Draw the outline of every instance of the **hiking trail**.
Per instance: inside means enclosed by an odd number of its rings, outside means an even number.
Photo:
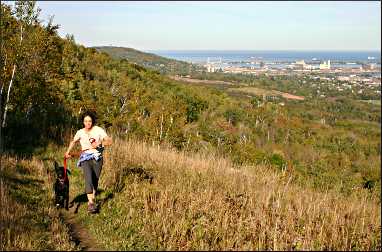
[[[60,216],[65,224],[68,228],[70,233],[69,233],[72,241],[82,250],[89,251],[101,251],[104,249],[101,249],[93,237],[89,234],[88,230],[84,227],[76,220],[75,213],[71,212],[74,210],[70,209],[68,211],[64,209],[58,211],[60,211]]]
[[[85,251],[102,251],[105,249],[102,249],[94,238],[89,232],[86,227],[80,223],[76,217],[78,213],[80,205],[82,205],[87,199],[85,194],[74,196],[77,190],[73,188],[73,176],[71,176],[70,186],[69,201],[69,210],[61,209],[57,209],[60,218],[64,224],[69,230],[70,241],[73,241],[78,248]],[[53,170],[47,169],[49,175],[52,179],[51,182],[54,183],[54,179],[56,175]],[[46,167],[51,163],[45,163]],[[49,161],[54,161],[58,159],[52,159]]]

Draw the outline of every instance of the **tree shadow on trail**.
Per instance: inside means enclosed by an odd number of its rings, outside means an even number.
[[[102,189],[98,189],[96,194],[97,196],[98,210],[98,212],[101,208],[106,202],[114,197],[114,194],[108,191],[106,191]],[[74,213],[78,213],[79,207],[85,203],[86,206],[88,201],[87,194],[85,193],[81,193],[83,194],[78,194],[69,204],[69,208],[71,208],[75,205],[76,205],[75,208]],[[103,195],[105,196],[103,197],[99,197]]]

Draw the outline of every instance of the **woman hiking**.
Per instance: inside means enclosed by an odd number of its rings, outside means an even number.
[[[85,193],[87,194],[88,202],[88,213],[97,213],[97,207],[95,204],[95,198],[97,191],[98,185],[103,163],[102,153],[104,148],[103,146],[108,146],[112,144],[112,140],[101,127],[96,126],[96,115],[88,110],[81,115],[81,120],[85,127],[77,131],[65,154],[65,158],[70,158],[71,156],[69,153],[76,143],[80,142],[82,150],[78,161],[77,166],[83,169],[83,171],[85,182]]]

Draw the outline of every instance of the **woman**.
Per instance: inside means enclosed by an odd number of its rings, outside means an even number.
[[[102,150],[103,152],[103,146],[111,146],[112,140],[106,133],[104,129],[95,125],[96,121],[95,115],[91,112],[88,111],[81,115],[81,120],[85,127],[77,131],[65,154],[65,158],[71,158],[70,151],[77,142],[80,142],[82,151],[77,165],[83,169],[85,181],[85,190],[88,200],[88,212],[93,213],[97,212],[97,208],[95,205],[95,198],[98,186],[98,183],[103,163]]]

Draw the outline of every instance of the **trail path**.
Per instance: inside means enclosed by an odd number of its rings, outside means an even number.
[[[71,239],[74,241],[77,246],[81,248],[81,250],[90,251],[102,251],[102,250],[94,239],[88,232],[88,230],[79,223],[78,222],[75,217],[75,213],[71,212],[74,210],[70,209],[69,208],[69,212],[64,209],[60,210],[60,215],[63,220],[65,224],[69,228],[70,232]]]
[[[106,249],[101,248],[94,237],[89,233],[87,228],[79,222],[76,216],[78,213],[78,209],[83,202],[75,202],[77,197],[73,198],[75,194],[78,191],[77,188],[73,187],[73,181],[75,174],[74,176],[70,176],[70,183],[71,185],[69,202],[72,202],[69,206],[69,210],[62,209],[58,209],[60,217],[64,224],[68,227],[69,231],[70,238],[76,245],[80,249],[86,251],[103,251]],[[56,176],[52,171],[50,175],[53,180],[52,182],[54,183],[54,179]],[[79,197],[84,196],[86,199],[86,195],[82,195]],[[48,173],[51,170],[47,169]]]

